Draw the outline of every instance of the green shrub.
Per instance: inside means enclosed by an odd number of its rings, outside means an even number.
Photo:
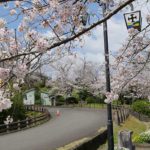
[[[42,81],[38,81],[32,84],[32,88],[39,89],[45,87],[45,83]]]
[[[106,97],[104,96],[106,95],[100,94],[96,96],[95,97],[95,102],[98,103],[104,104],[104,101]]]
[[[73,97],[74,97],[79,101],[80,101],[79,90],[74,89],[71,95]]]
[[[90,96],[86,98],[87,103],[95,103],[95,99],[96,100],[94,97]]]
[[[10,115],[13,119],[15,121],[25,119],[26,117],[25,113],[26,111],[23,104],[23,100],[22,93],[16,92],[12,98],[11,99],[11,100],[13,103],[11,108],[6,110],[3,110],[0,114],[0,124],[3,124],[7,117],[8,116]]]
[[[65,100],[63,96],[62,95],[58,95],[55,97],[56,101],[56,105],[63,105],[65,102]]]
[[[39,91],[48,92],[49,92],[49,88],[45,87],[43,87],[39,89],[41,90]]]
[[[115,100],[111,103],[114,105],[122,105],[121,101],[119,100]]]
[[[147,132],[144,132],[139,135],[135,137],[133,141],[136,143],[150,143],[150,131],[145,131]]]
[[[66,100],[66,104],[78,104],[78,102],[77,98],[73,97],[67,97]]]
[[[40,93],[37,89],[35,92],[35,105],[41,105],[42,103]]]
[[[78,92],[79,98],[81,100],[85,101],[87,97],[92,96],[93,96],[92,93],[90,93],[87,89],[83,89]]]
[[[12,107],[10,109],[10,116],[13,116],[13,119],[16,120],[20,120],[25,119],[25,113],[26,111],[23,104],[23,98],[22,93],[18,93],[20,92],[16,93],[12,99],[11,99],[13,103]]]
[[[150,103],[146,101],[137,101],[133,103],[132,106],[133,111],[135,111],[141,114],[143,114],[149,116],[150,116]]]

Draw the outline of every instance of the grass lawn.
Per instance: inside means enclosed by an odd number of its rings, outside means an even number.
[[[88,104],[84,104],[83,107],[94,108],[105,108],[106,105],[104,104],[92,103]]]
[[[125,123],[124,122],[121,126],[117,126],[114,122],[114,143],[117,143],[118,141],[118,131],[125,130],[129,130],[133,131],[132,139],[135,139],[133,138],[142,132],[144,132],[147,128],[147,127],[146,123],[140,121],[134,117],[133,116],[129,116]]]
[[[114,122],[113,126],[114,124],[114,142],[116,146],[118,142],[118,131],[125,130],[129,130],[133,131],[133,133],[132,138],[134,142],[134,137],[141,133],[142,132],[143,132],[149,128],[149,126],[150,128],[149,123],[142,122],[135,118],[136,117],[130,116],[129,116],[125,123],[124,123],[120,126],[116,125]],[[107,148],[107,143],[103,145],[98,149],[101,150],[106,150]]]
[[[36,117],[41,115],[43,113],[39,112],[31,111],[27,111],[26,114],[27,117],[31,118],[32,117]]]

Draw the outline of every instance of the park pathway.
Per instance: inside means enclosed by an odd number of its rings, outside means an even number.
[[[92,109],[86,110],[88,109],[74,108],[49,108],[49,110],[53,117],[51,120],[39,126],[32,128],[19,132],[14,133],[0,136],[0,150],[54,150],[59,147],[67,144],[71,142],[79,139],[84,137],[91,136],[96,133],[97,130],[101,127],[106,126],[106,110],[96,110]],[[59,109],[60,111],[60,115],[58,118],[56,115],[56,111]]]

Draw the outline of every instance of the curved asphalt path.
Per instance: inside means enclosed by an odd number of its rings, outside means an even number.
[[[101,127],[106,126],[106,110],[98,110],[71,108],[50,108],[49,110],[51,113],[53,117],[50,121],[39,126],[22,131],[0,136],[0,150],[53,150],[57,148],[84,137],[91,136],[95,134],[97,130]],[[61,114],[59,117],[56,117],[56,110],[59,109]]]

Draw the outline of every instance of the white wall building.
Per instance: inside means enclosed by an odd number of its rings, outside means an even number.
[[[29,90],[24,93],[23,100],[24,105],[34,105],[35,103],[35,89],[31,89]]]

